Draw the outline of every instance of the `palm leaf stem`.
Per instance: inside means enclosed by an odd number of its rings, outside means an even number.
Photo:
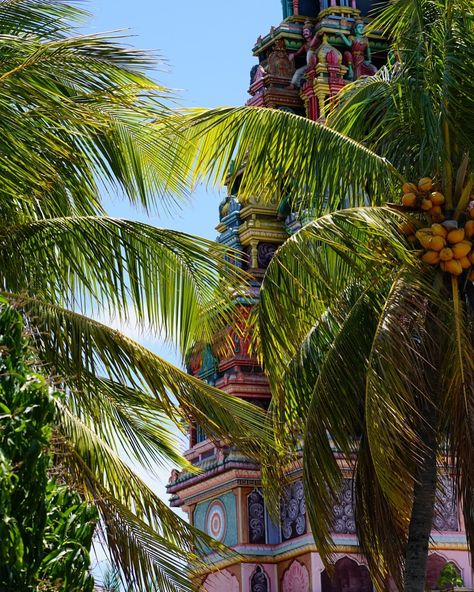
[[[465,211],[470,199],[472,189],[474,185],[474,173],[471,173],[467,182],[460,196],[453,218],[456,220],[458,220],[462,213]]]

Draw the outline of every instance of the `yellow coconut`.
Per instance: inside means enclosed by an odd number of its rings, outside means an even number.
[[[408,207],[412,207],[416,205],[417,196],[413,193],[407,193],[403,195],[402,199],[402,203],[403,205]]]
[[[440,206],[434,206],[429,210],[429,214],[430,214],[432,218],[436,218],[440,216],[442,214],[442,210]]]
[[[444,238],[446,238],[448,231],[442,224],[434,223],[436,224],[432,224],[431,229],[433,236],[440,236]]]
[[[422,256],[422,260],[426,263],[432,265],[436,265],[440,262],[440,258],[439,253],[433,250],[427,250]]]
[[[440,252],[445,246],[446,248],[446,242],[444,238],[440,236],[433,236],[429,242],[429,248],[433,251]]]
[[[425,199],[422,200],[421,205],[421,209],[425,211],[431,210],[433,206],[431,200],[425,198]]]
[[[452,249],[448,248],[445,248],[441,250],[439,254],[441,261],[447,262],[448,261],[452,259],[453,259],[453,253]]]
[[[455,259],[451,259],[445,263],[445,271],[457,276],[462,274],[463,269],[462,268],[460,261],[459,261]]]
[[[459,259],[460,264],[463,269],[468,269],[470,266],[471,268],[471,263],[468,257],[462,257],[464,258]]]
[[[472,245],[471,241],[464,240],[458,243],[457,243],[452,246],[453,255],[455,259],[460,259],[467,256],[471,250],[472,246]]]
[[[424,177],[419,180],[418,185],[419,190],[425,192],[431,191],[431,190],[433,186],[433,182],[431,178],[429,177]]]
[[[408,182],[407,182],[403,184],[402,189],[405,194],[410,193],[416,193],[418,189],[416,185],[416,184]]]
[[[465,224],[464,228],[465,232],[465,236],[468,238],[472,238],[474,235],[474,220],[468,220]]]
[[[448,232],[447,239],[448,243],[453,244],[459,243],[459,242],[463,241],[465,237],[465,233],[463,228],[458,228],[452,230]]]
[[[419,231],[415,234],[420,243],[425,249],[429,249],[432,238],[433,238],[431,234],[424,233],[424,232]]]
[[[442,193],[435,191],[430,194],[430,199],[435,206],[440,206],[444,204],[445,202],[445,197]]]

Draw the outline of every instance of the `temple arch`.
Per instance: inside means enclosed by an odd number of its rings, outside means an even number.
[[[359,564],[353,559],[346,556],[340,559],[335,563],[333,575],[331,579],[325,569],[321,574],[321,592],[373,592],[373,587],[367,567],[363,564]]]
[[[427,589],[432,590],[438,589],[437,582],[442,570],[446,564],[450,564],[454,566],[459,575],[462,576],[462,571],[455,561],[449,559],[438,553],[433,553],[429,555],[427,562],[426,575],[426,581]]]

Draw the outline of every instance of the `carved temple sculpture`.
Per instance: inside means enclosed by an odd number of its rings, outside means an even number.
[[[324,120],[328,106],[342,88],[348,83],[363,76],[373,75],[386,60],[386,44],[378,33],[364,34],[365,21],[356,0],[315,0],[306,4],[299,2],[296,13],[292,2],[283,2],[285,19],[278,27],[272,27],[267,35],[259,37],[253,51],[259,62],[252,69],[248,105],[285,109],[315,120]],[[320,6],[320,12],[315,11],[315,6]],[[364,1],[364,12],[368,9]]]
[[[219,558],[211,555],[205,557],[207,569],[195,574],[196,584],[208,592],[372,592],[373,588],[364,559],[360,556],[355,530],[352,475],[347,467],[341,490],[333,502],[333,541],[336,547],[332,576],[326,572],[313,539],[307,515],[300,463],[291,467],[288,485],[281,499],[279,515],[270,515],[263,498],[260,465],[245,456],[230,442],[218,442],[191,419],[189,429],[189,447],[184,456],[201,472],[173,471],[168,487],[172,506],[181,508],[189,515],[189,522],[238,552],[238,557]],[[322,122],[331,101],[337,100],[337,93],[354,77],[370,75],[387,61],[386,44],[375,32],[366,37],[364,29],[369,0],[315,0],[295,2],[283,0],[283,22],[258,39],[253,52],[258,61],[251,72],[250,97],[248,104],[288,110]],[[236,262],[251,275],[248,293],[236,301],[236,316],[242,324],[258,300],[261,279],[275,251],[305,220],[305,212],[291,212],[289,204],[274,198],[263,204],[254,199],[242,200],[239,196],[238,176],[219,208],[218,242],[241,253]],[[270,404],[270,387],[257,358],[253,356],[248,337],[243,339],[237,321],[224,336],[216,336],[216,343],[195,347],[188,357],[188,372],[228,393],[265,408]],[[428,571],[430,585],[434,586],[443,566],[450,562],[462,576],[467,586],[473,584],[465,537],[450,478],[447,474],[437,498]],[[307,65],[304,50],[294,63],[287,57],[302,47],[302,28],[309,24],[318,40],[313,63]],[[296,68],[306,66],[299,90],[287,89]],[[387,592],[395,592],[392,584],[387,581]],[[226,341],[226,348],[219,347],[220,340]]]

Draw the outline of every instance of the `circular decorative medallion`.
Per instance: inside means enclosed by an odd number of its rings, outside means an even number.
[[[207,533],[218,541],[222,541],[224,539],[227,527],[227,518],[225,509],[223,505],[220,501],[214,501],[210,506],[207,514],[206,523],[206,529]]]

